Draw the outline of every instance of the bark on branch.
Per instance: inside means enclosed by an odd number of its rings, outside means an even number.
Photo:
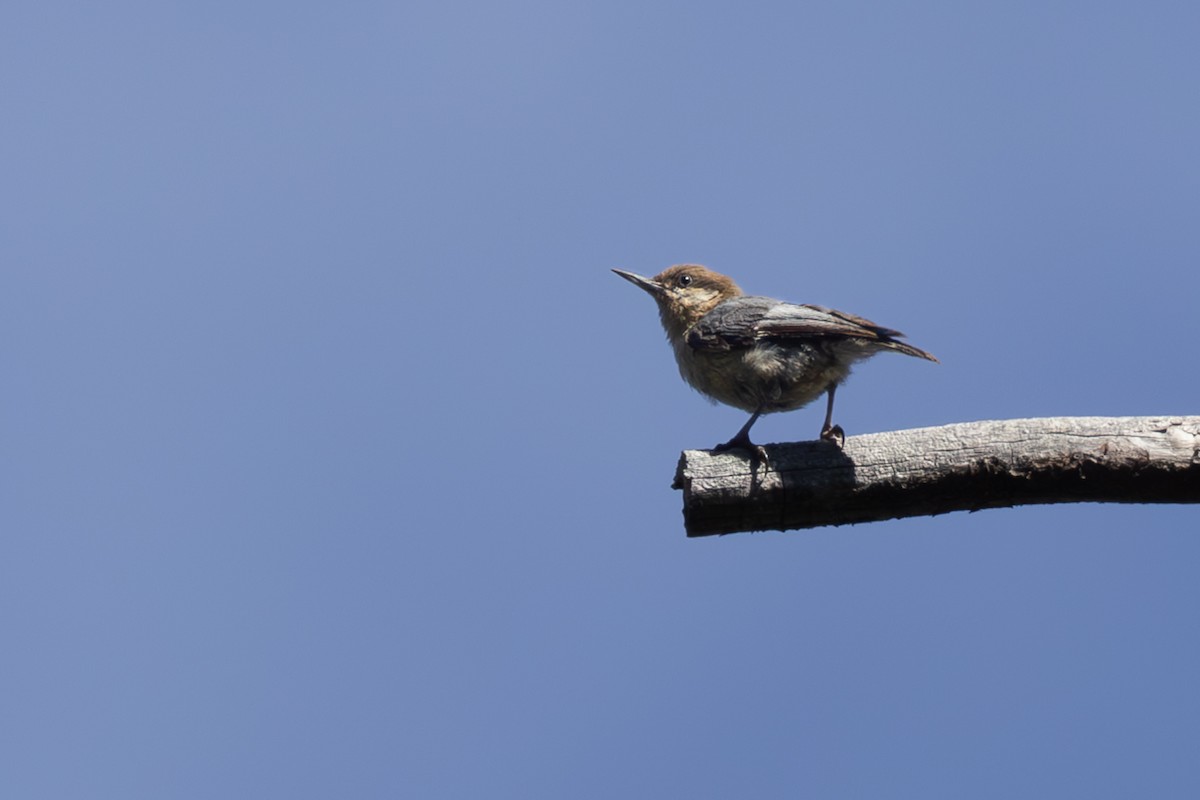
[[[1069,417],[976,422],[847,437],[843,449],[822,441],[767,445],[769,464],[753,464],[746,452],[683,451],[673,486],[684,492],[684,519],[688,537],[771,529],[784,530],[1031,504],[1071,502],[1200,503],[1200,416],[1184,417]]]

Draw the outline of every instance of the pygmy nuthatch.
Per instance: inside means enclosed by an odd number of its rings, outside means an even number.
[[[937,362],[932,354],[896,339],[904,334],[850,314],[814,305],[799,305],[759,296],[746,296],[731,279],[699,265],[685,264],[670,267],[651,279],[618,269],[612,270],[650,294],[656,302],[682,377],[689,385],[710,398],[751,413],[751,417],[731,440],[714,448],[719,451],[743,447],[766,461],[764,450],[750,441],[749,431],[761,414],[796,410],[827,392],[827,410],[819,438],[840,443],[845,438],[841,427],[831,423],[835,388],[848,377],[853,364],[886,349]]]

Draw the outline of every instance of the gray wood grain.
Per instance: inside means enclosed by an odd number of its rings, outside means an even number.
[[[784,530],[1032,504],[1079,502],[1200,503],[1200,416],[1158,417],[1066,417],[975,422],[847,437],[843,448],[821,441],[766,445],[769,464],[752,463],[746,452],[683,451],[674,485],[683,491],[685,527],[689,537],[757,530]]]

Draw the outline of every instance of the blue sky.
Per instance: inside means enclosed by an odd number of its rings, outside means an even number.
[[[1191,507],[1079,505],[995,511],[811,531],[686,540],[672,479],[679,450],[724,442],[745,420],[741,411],[710,405],[680,382],[650,300],[608,270],[650,273],[690,260],[733,275],[747,291],[842,308],[904,331],[942,364],[883,356],[861,367],[839,394],[837,420],[851,434],[972,420],[1060,415],[1197,414],[1200,373],[1194,366],[1200,203],[1199,11],[1189,3],[664,3],[58,4],[8,3],[0,13],[0,220],[0,358],[5,374],[0,492],[1,783],[9,797],[835,797],[1194,796],[1200,789],[1199,517]],[[821,407],[763,419],[754,432],[764,443],[814,437]]]

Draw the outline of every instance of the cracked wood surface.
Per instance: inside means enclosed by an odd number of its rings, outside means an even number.
[[[1200,503],[1200,416],[1163,416],[1159,417],[1064,417],[975,422],[847,437],[844,447],[818,441],[766,445],[769,464],[752,463],[746,452],[683,451],[673,487],[683,490],[685,527],[689,536],[763,530],[784,530],[1032,504],[1076,502]]]

